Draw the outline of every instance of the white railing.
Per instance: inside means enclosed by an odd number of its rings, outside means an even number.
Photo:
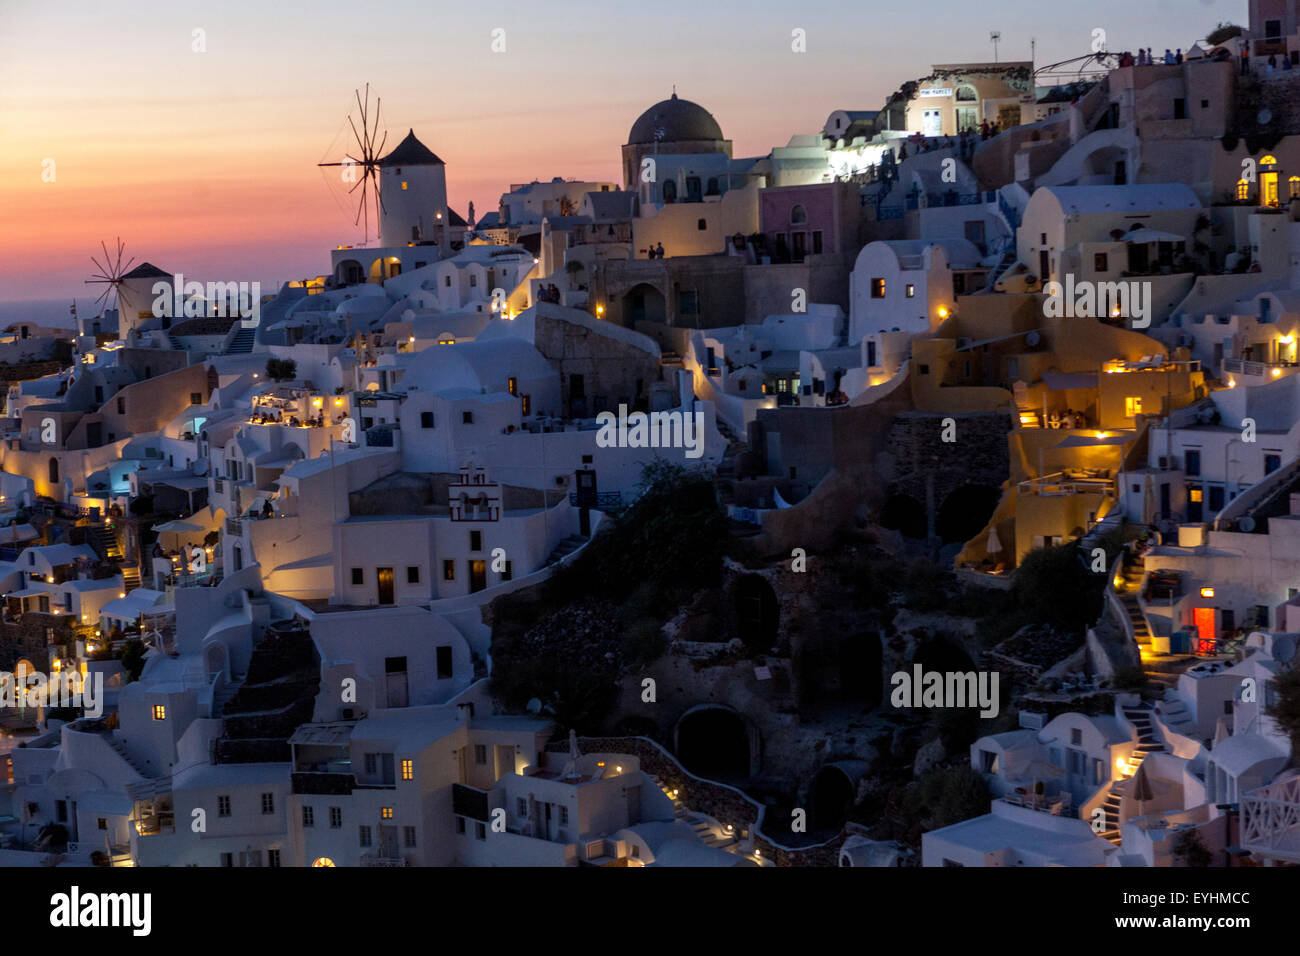
[[[1271,784],[1246,794],[1241,801],[1241,842],[1244,847],[1267,856],[1280,856],[1293,860],[1300,860],[1300,776],[1282,782]]]

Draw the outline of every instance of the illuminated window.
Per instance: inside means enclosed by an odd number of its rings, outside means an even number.
[[[312,865],[314,867],[335,867],[336,865],[331,859],[323,857],[315,859]]]
[[[1289,189],[1289,195],[1291,199],[1300,198],[1300,176],[1293,176],[1288,179]]]
[[[1203,493],[1201,489],[1197,488],[1194,488],[1189,490],[1189,500],[1193,503],[1200,503],[1203,499]]]
[[[394,811],[392,807],[381,807],[381,819],[388,820],[393,819]]]
[[[1249,183],[1243,179],[1238,181],[1236,195],[1238,200],[1247,200],[1249,197]]]
[[[871,281],[871,298],[885,298],[886,284],[884,278],[873,278]]]
[[[914,284],[907,284],[905,293],[907,298],[913,298],[915,295],[915,288]]]
[[[1142,413],[1142,399],[1138,396],[1129,396],[1125,398],[1125,417],[1132,417]]]
[[[401,181],[401,189],[403,190],[407,190],[409,184],[405,181]]]
[[[409,759],[405,759],[401,761],[401,779],[405,781],[412,781],[414,778],[414,769],[413,760]]]
[[[163,705],[154,705],[153,710],[153,719],[157,721],[161,721],[166,719],[165,706]]]
[[[1260,166],[1276,166],[1278,161],[1274,155],[1269,154],[1262,158],[1260,162]]]

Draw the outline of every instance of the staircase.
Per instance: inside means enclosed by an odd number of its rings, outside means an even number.
[[[141,577],[139,567],[128,563],[119,543],[117,532],[104,524],[86,527],[86,542],[106,561],[118,564],[124,583],[123,592],[129,592],[141,586]]]
[[[671,791],[654,774],[645,774],[673,803],[675,820],[683,821],[690,825],[697,837],[704,846],[726,850],[738,845],[735,835],[719,835],[718,825],[716,821],[706,815],[691,811],[679,800],[673,796]]]
[[[252,352],[255,342],[256,326],[246,327],[241,323],[236,333],[225,350],[224,354],[247,354]]]
[[[731,429],[719,419],[716,426],[727,442],[723,457],[715,471],[715,482],[719,502],[724,512],[728,512],[731,505],[735,504],[735,485],[737,478],[736,459],[739,454],[747,450],[747,444],[739,439]],[[762,532],[759,526],[729,518],[731,533],[736,537],[752,537]]]
[[[110,747],[122,757],[124,761],[143,777],[152,776],[138,765],[129,752],[119,739],[110,736],[109,741]]]
[[[102,524],[88,527],[86,533],[87,543],[104,559],[110,561],[119,561],[124,557],[115,532]]]
[[[1166,688],[1162,704],[1161,715],[1166,726],[1175,732],[1196,739],[1196,726],[1184,701],[1170,689]]]
[[[1138,601],[1138,595],[1144,574],[1144,561],[1139,557],[1135,558],[1126,554],[1123,561],[1122,571],[1123,581],[1122,586],[1116,589],[1116,593],[1124,608],[1132,627],[1135,640],[1139,645],[1150,645],[1152,634]]]
[[[1151,712],[1147,706],[1137,707],[1123,707],[1122,714],[1137,730],[1138,741],[1128,758],[1128,765],[1123,777],[1113,782],[1102,805],[1105,816],[1105,830],[1098,835],[1117,846],[1121,843],[1121,833],[1119,815],[1122,799],[1132,779],[1149,753],[1164,751],[1164,745],[1156,738],[1151,719]]]
[[[545,566],[551,566],[576,550],[586,543],[587,538],[578,534],[574,534],[562,539],[548,556],[545,562]]]

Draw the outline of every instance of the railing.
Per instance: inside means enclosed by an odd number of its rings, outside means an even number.
[[[393,855],[380,852],[363,853],[360,858],[360,867],[408,867],[407,861],[399,855]]]
[[[1271,784],[1245,794],[1241,802],[1241,845],[1246,848],[1266,856],[1277,856],[1300,862],[1300,778],[1293,778],[1284,782]]]
[[[1000,191],[998,194],[998,205],[1000,210],[1014,233],[1020,227],[1020,218],[1017,211]]]
[[[1061,473],[1041,477],[1021,482],[1018,489],[1020,493],[1044,496],[1088,494],[1112,494],[1114,487],[1113,479],[1084,477],[1074,478],[1068,477]]]
[[[621,492],[598,492],[596,496],[596,503],[595,507],[600,510],[620,508],[622,504],[622,496]],[[569,496],[570,505],[577,507],[579,503],[578,498],[578,494],[571,492]]]
[[[1232,358],[1224,358],[1223,363],[1223,371],[1230,372],[1251,376],[1263,377],[1270,374],[1271,370],[1293,367],[1291,363],[1265,363]]]

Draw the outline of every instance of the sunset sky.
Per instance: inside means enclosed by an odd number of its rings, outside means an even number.
[[[462,215],[471,199],[481,216],[511,184],[555,177],[619,180],[621,145],[638,114],[673,90],[711,110],[740,156],[764,154],[794,134],[818,131],[833,108],[874,109],[904,81],[926,75],[931,63],[992,60],[989,30],[1001,30],[1000,60],[1028,59],[1033,36],[1041,65],[1089,52],[1093,28],[1105,28],[1110,49],[1186,47],[1221,21],[1246,22],[1246,0],[1098,0],[1083,4],[1003,0],[995,13],[971,0],[922,0],[916,3],[657,0],[653,3],[554,0],[548,3],[391,1],[376,5],[334,2],[135,0],[110,5],[99,0],[0,0],[0,301],[78,297],[87,306],[95,293],[83,284],[100,241],[122,236],[130,256],[194,278],[271,283],[326,272],[330,247],[362,238],[335,171],[321,172],[317,162],[341,159],[352,138],[345,128],[355,89],[368,82],[382,100],[389,149],[411,128],[446,162],[450,201]],[[791,30],[806,30],[807,53],[791,53]],[[506,52],[490,52],[491,30],[505,29]],[[194,29],[205,30],[206,53],[192,51]],[[54,159],[55,182],[41,181],[45,159]]]

